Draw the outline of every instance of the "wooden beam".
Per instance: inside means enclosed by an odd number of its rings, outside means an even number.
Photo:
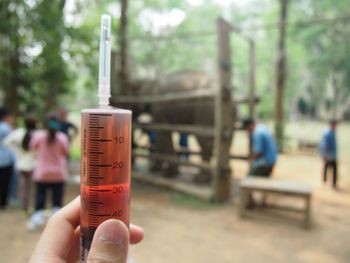
[[[176,163],[185,166],[197,167],[203,170],[212,171],[212,167],[211,164],[206,162],[196,163],[181,159],[177,156],[165,154],[151,153],[147,153],[135,152],[135,151],[131,154],[135,157],[141,157],[146,158],[159,160],[166,161],[173,163]]]
[[[183,154],[194,155],[199,155],[203,154],[199,151],[193,151],[187,150],[179,149],[174,152],[179,155]],[[249,160],[249,156],[243,155],[230,155],[229,158],[232,159],[241,160],[246,161],[244,160]],[[136,145],[136,149],[140,149],[148,151],[154,150],[151,147],[145,146]]]
[[[143,174],[145,173],[140,173],[136,171],[132,171],[132,179],[151,184],[157,186],[166,188],[175,191],[193,196],[202,199],[206,201],[209,201],[211,196],[210,189],[209,187],[194,185],[192,185],[187,182],[182,182],[178,180],[171,179],[158,176],[146,175]]]
[[[214,137],[214,131],[212,127],[210,126],[193,125],[173,124],[151,123],[145,123],[133,122],[133,128],[136,129],[141,129],[155,131],[165,131],[182,132],[195,135],[207,137]],[[243,131],[247,130],[239,123],[234,125],[233,129],[236,130]]]
[[[154,95],[126,96],[120,96],[112,100],[115,104],[115,102],[120,103],[163,103],[176,101],[181,100],[186,100],[198,98],[211,98],[215,95],[214,94],[213,90],[197,90],[185,92],[174,93],[170,93],[158,95]]]
[[[198,135],[208,137],[212,137],[214,136],[214,132],[213,127],[209,126],[191,125],[184,125],[166,124],[156,123],[148,124],[144,124],[136,122],[137,123],[133,123],[133,127],[147,130],[166,131],[170,131],[183,132],[185,133]]]
[[[234,103],[237,104],[249,103],[253,102],[254,104],[260,102],[260,97],[258,96],[251,96],[245,97],[247,96],[243,96],[241,97],[237,97],[234,99]]]
[[[164,103],[176,101],[180,100],[201,99],[214,99],[215,95],[213,91],[193,91],[177,93],[171,93],[159,95],[151,96],[147,95],[133,96],[116,96],[115,98],[111,98],[112,103],[120,105],[125,104],[131,104],[154,103]],[[234,99],[234,102],[237,104],[249,103],[251,99],[249,96],[239,96]],[[256,96],[252,99],[256,103],[260,102],[260,97]]]

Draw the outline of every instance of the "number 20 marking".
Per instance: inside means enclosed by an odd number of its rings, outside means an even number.
[[[123,168],[123,162],[121,161],[117,162],[119,161],[114,161],[116,162],[113,162],[112,168],[114,169]]]

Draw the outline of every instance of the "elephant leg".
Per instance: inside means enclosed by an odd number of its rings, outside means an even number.
[[[198,137],[198,141],[201,147],[202,152],[201,153],[202,157],[202,161],[207,162],[209,163],[211,159],[212,155],[213,147],[213,140],[208,138],[206,138]],[[209,171],[201,169],[200,173],[195,176],[194,181],[195,183],[200,184],[207,184],[211,183],[212,179],[212,175],[211,171]]]
[[[172,141],[171,132],[159,132],[158,134],[157,132],[156,147],[156,153],[162,156],[162,154],[171,156],[175,156],[175,150],[174,150]],[[161,167],[163,171],[163,176],[169,178],[173,178],[177,176],[178,174],[178,165],[175,163],[164,160],[160,160]]]
[[[146,131],[146,133],[149,137],[150,150],[150,154],[156,153],[155,152],[157,145],[157,133],[154,131]],[[160,160],[156,159],[150,159],[150,170],[153,172],[158,172],[162,170],[162,163]]]

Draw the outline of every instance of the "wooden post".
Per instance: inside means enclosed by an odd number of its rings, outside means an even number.
[[[215,98],[215,128],[214,135],[215,141],[214,150],[214,154],[216,161],[213,176],[213,200],[217,202],[223,202],[229,200],[231,189],[231,171],[229,165],[229,153],[233,131],[233,117],[231,113],[232,103],[230,91],[231,81],[231,67],[230,36],[229,38],[230,30],[230,25],[222,19],[220,17],[217,21],[217,42],[218,40],[217,51],[218,75],[219,83],[216,97]]]
[[[247,189],[240,188],[240,198],[239,202],[238,213],[239,217],[244,217],[246,210],[246,206],[248,202],[248,198],[250,194],[251,195],[250,191],[246,190]]]
[[[255,42],[252,40],[250,40],[249,43],[249,85],[250,89],[249,98],[249,116],[250,118],[254,118],[255,116],[255,103],[256,91],[255,74],[256,70],[255,65],[256,61],[255,54]]]
[[[256,61],[255,54],[255,43],[252,39],[249,42],[249,85],[250,89],[249,96],[249,116],[251,119],[255,118],[255,100],[256,94],[255,71],[256,73],[255,66]],[[249,140],[249,157],[253,156],[252,155],[252,136],[251,132],[248,132]]]
[[[304,216],[304,220],[303,224],[305,228],[310,228],[311,226],[311,195],[310,195],[305,198],[305,205]]]

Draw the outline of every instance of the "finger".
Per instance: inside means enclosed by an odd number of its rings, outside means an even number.
[[[74,237],[73,245],[71,248],[69,254],[67,258],[67,262],[77,262],[79,258],[79,252],[80,242],[79,244],[80,238],[80,227],[79,227],[75,230]],[[144,237],[144,232],[142,228],[136,225],[130,224],[130,244],[136,244],[142,241]]]
[[[36,247],[30,262],[48,262],[52,259],[65,259],[68,253],[69,253],[69,249],[74,241],[74,232],[79,224],[80,212],[80,197],[77,197],[66,206],[56,213],[49,221]]]
[[[79,258],[80,246],[80,226],[79,226],[75,229],[74,234],[74,236],[72,241],[72,245],[69,250],[69,254],[68,254],[66,262],[70,263],[70,262],[74,263],[78,262]]]
[[[125,263],[127,259],[128,246],[129,240],[129,231],[124,223],[118,220],[114,219],[110,219],[102,223],[97,229],[94,236],[88,258],[87,262],[90,263],[94,262],[95,263],[101,262],[108,263]]]
[[[130,243],[132,244],[136,244],[142,241],[144,237],[144,232],[143,228],[140,227],[136,225],[130,224]]]

